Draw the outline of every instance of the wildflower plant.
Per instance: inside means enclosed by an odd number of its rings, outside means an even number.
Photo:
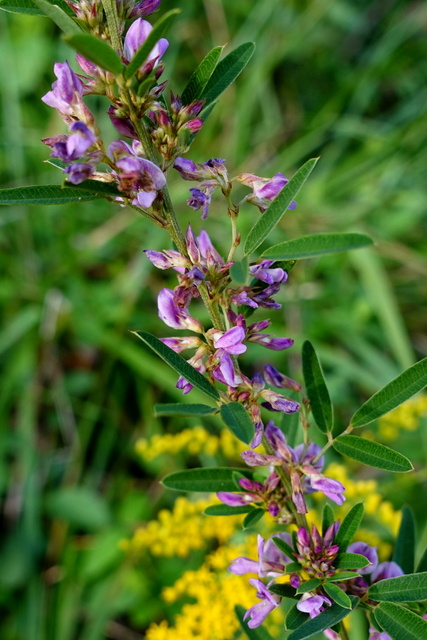
[[[255,343],[275,352],[293,348],[293,337],[269,334],[270,319],[257,319],[258,309],[278,310],[277,294],[292,277],[292,271],[300,259],[369,246],[373,240],[360,233],[312,234],[266,247],[266,241],[288,211],[298,211],[296,196],[318,161],[310,158],[289,180],[281,173],[268,177],[244,173],[234,175],[224,158],[208,158],[201,164],[186,156],[221,94],[243,70],[254,52],[254,44],[244,43],[221,59],[223,47],[216,47],[201,61],[181,95],[172,92],[162,78],[168,30],[179,11],[173,9],[151,24],[161,0],[58,0],[57,5],[47,0],[2,0],[2,8],[47,15],[64,31],[64,39],[77,53],[78,74],[67,61],[55,63],[53,88],[41,99],[60,114],[67,131],[42,140],[50,150],[50,161],[62,171],[64,184],[4,189],[0,194],[1,204],[25,203],[54,204],[104,199],[117,206],[128,206],[165,231],[166,248],[160,251],[144,248],[147,259],[158,269],[175,272],[175,288],[161,288],[157,301],[159,318],[173,333],[161,339],[143,330],[133,333],[178,373],[177,386],[186,397],[195,387],[205,395],[209,404],[180,403],[155,406],[158,415],[216,416],[245,446],[240,467],[196,468],[175,472],[162,479],[165,486],[178,491],[216,492],[221,503],[207,507],[206,515],[241,515],[244,528],[255,525],[268,511],[279,531],[266,539],[258,535],[257,557],[237,556],[228,568],[233,575],[251,575],[254,604],[244,611],[237,607],[238,620],[249,638],[260,638],[254,631],[285,600],[288,605],[286,619],[289,640],[303,640],[323,631],[327,638],[349,638],[343,620],[357,607],[366,614],[370,625],[370,639],[423,640],[427,637],[427,555],[414,567],[414,525],[410,511],[405,509],[392,559],[379,563],[377,548],[362,540],[352,541],[364,516],[364,503],[356,503],[340,522],[333,509],[346,501],[346,485],[324,472],[329,449],[366,465],[398,473],[412,471],[412,463],[401,453],[357,435],[358,430],[402,404],[427,385],[427,358],[407,369],[364,403],[346,424],[334,424],[333,407],[316,350],[308,340],[302,347],[303,385],[268,363],[262,371],[250,371],[245,364],[245,352]],[[216,247],[205,229],[196,234],[191,225],[184,229],[167,186],[171,170],[192,184],[187,203],[204,221],[220,215],[229,226],[229,240]],[[107,146],[95,119],[84,99],[89,94],[105,96],[109,118],[119,137]],[[327,499],[317,528],[306,520],[313,494],[321,494]],[[239,226],[240,210],[251,211],[255,222],[243,242]],[[207,308],[209,322],[200,320],[200,302]],[[325,446],[314,443],[312,432],[318,430]],[[246,194],[238,200],[235,189],[244,185]],[[212,205],[212,195],[222,199],[222,205]]]

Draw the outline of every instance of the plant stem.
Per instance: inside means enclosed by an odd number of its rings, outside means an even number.
[[[328,441],[326,444],[313,460],[312,463],[313,464],[319,460],[324,454],[333,444],[335,442],[336,438],[334,438],[330,432],[328,432],[327,437],[328,437]],[[349,426],[339,435],[345,435],[350,433],[353,429],[353,427]]]
[[[113,48],[123,54],[123,47],[122,40],[119,27],[119,20],[118,18],[116,0],[101,0],[104,10],[109,30],[110,37]]]

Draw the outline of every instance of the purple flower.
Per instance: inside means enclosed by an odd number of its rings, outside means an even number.
[[[392,640],[392,638],[385,632],[381,632],[377,630],[373,627],[369,627],[369,639],[367,640]]]
[[[140,18],[138,18],[130,27],[126,34],[124,42],[124,56],[127,61],[130,62],[136,53],[145,42],[152,30],[152,27],[150,23]],[[141,68],[147,63],[149,62],[153,63],[151,69],[158,65],[158,60],[163,56],[169,45],[169,43],[165,38],[161,38],[155,45]]]
[[[187,310],[178,306],[175,302],[174,295],[174,291],[165,288],[160,291],[158,298],[158,309],[159,317],[170,327],[178,329],[188,329],[199,333],[203,333],[203,328],[200,322],[194,318],[190,316]]]
[[[260,578],[269,577],[275,578],[283,575],[286,569],[286,564],[292,561],[278,549],[271,537],[266,541],[258,534],[258,562],[245,557],[236,558],[228,568],[228,570],[237,575],[243,575],[247,573],[257,573]],[[274,535],[283,540],[292,546],[292,539],[289,533],[283,532]]]
[[[64,162],[68,163],[74,160],[80,159],[85,155],[87,150],[96,142],[96,136],[83,122],[77,121],[70,126],[71,135],[67,136],[65,140],[56,142],[53,146],[53,150],[52,157],[60,158]]]
[[[237,178],[239,181],[247,186],[251,187],[253,192],[245,198],[249,202],[256,205],[262,213],[266,210],[270,202],[275,199],[280,192],[286,185],[288,183],[288,179],[281,173],[277,173],[274,177],[270,179],[257,176],[250,174],[243,174]],[[296,208],[297,203],[293,200],[287,208],[291,210]]]
[[[377,549],[365,543],[360,541],[361,542],[355,542],[350,545],[349,546],[346,551],[350,553],[354,553],[359,554],[365,557],[371,564],[364,568],[358,569],[358,573],[363,574],[369,574],[373,572],[376,568],[378,564],[378,556]]]
[[[211,201],[211,192],[204,192],[199,189],[195,188],[190,188],[191,197],[187,201],[188,206],[197,211],[202,208],[202,214],[201,219],[206,220],[208,216],[209,208]]]
[[[240,326],[236,326],[223,333],[218,331],[217,333],[220,337],[214,337],[214,347],[217,349],[222,349],[227,353],[233,355],[239,355],[245,352],[247,348],[243,343],[245,336],[245,330]]]
[[[189,267],[190,265],[188,259],[183,256],[179,252],[172,250],[167,250],[160,252],[152,250],[143,250],[148,259],[151,261],[153,265],[162,270],[173,268]]]
[[[83,93],[83,85],[81,81],[75,73],[71,69],[67,61],[63,63],[55,63],[54,70],[57,79],[52,86],[52,90],[42,97],[42,101],[59,111],[61,115],[73,115],[77,106],[81,103],[80,99]]]
[[[119,170],[117,174],[119,181],[119,189],[127,195],[133,195],[136,191],[136,196],[132,203],[145,208],[149,208],[153,203],[157,195],[157,191],[161,190],[166,184],[166,180],[165,176],[158,166],[146,159],[134,155],[122,156],[115,164]]]
[[[393,561],[386,562],[380,563],[372,573],[371,578],[372,583],[380,581],[385,579],[397,577],[405,574],[399,565]]]
[[[160,338],[160,340],[170,348],[174,350],[177,354],[188,349],[197,348],[203,345],[202,341],[198,338],[194,336],[188,336],[184,337],[180,337]]]
[[[287,413],[294,413],[299,411],[299,404],[292,400],[290,400],[279,394],[270,390],[265,390],[261,391],[260,396],[265,400],[262,404],[264,407],[271,411]]]
[[[151,14],[158,9],[160,4],[161,0],[141,0],[135,4],[130,12],[129,17],[139,17],[139,18],[147,16]]]
[[[301,385],[297,382],[293,380],[285,375],[279,372],[276,368],[269,364],[264,366],[264,377],[267,383],[271,385],[279,388],[290,389],[294,391],[301,392]]]
[[[215,380],[234,388],[241,384],[242,380],[240,376],[236,372],[231,357],[224,350],[220,350],[215,354],[219,359],[218,363],[211,373]]]
[[[314,595],[310,592],[303,594],[299,602],[297,603],[296,608],[300,611],[305,613],[309,613],[311,619],[320,614],[324,609],[326,605],[331,607],[332,601],[327,597],[322,595],[316,594]]]
[[[294,340],[290,338],[278,338],[274,336],[266,334],[254,333],[248,337],[249,341],[259,344],[271,350],[280,351],[289,348],[294,345]]]
[[[240,293],[236,294],[231,297],[232,302],[237,305],[242,305],[249,306],[253,308],[258,308],[258,304],[253,300],[251,299],[246,291],[241,291]]]
[[[138,136],[132,123],[130,119],[117,114],[115,106],[111,105],[108,110],[108,115],[112,123],[115,128],[120,134],[133,139],[137,139]]]
[[[314,492],[319,491],[323,492],[325,496],[340,506],[346,499],[343,493],[345,490],[345,486],[338,481],[327,477],[320,473],[313,467],[309,465],[302,465],[301,469],[306,476],[308,477],[310,489]]]
[[[281,283],[286,281],[288,277],[287,273],[281,268],[269,268],[274,264],[275,260],[263,260],[262,262],[249,268],[249,273],[254,277],[268,284]]]
[[[249,581],[251,585],[257,588],[257,597],[262,601],[247,610],[244,616],[244,621],[249,617],[248,627],[253,629],[261,625],[264,621],[269,613],[275,609],[281,603],[281,598],[270,592],[266,586],[260,580],[254,579],[250,579]]]
[[[64,169],[64,173],[68,175],[67,176],[68,181],[74,184],[79,184],[85,180],[91,177],[95,171],[95,167],[92,165],[84,163],[76,163],[71,165]]]

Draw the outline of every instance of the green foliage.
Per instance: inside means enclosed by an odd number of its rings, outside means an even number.
[[[240,45],[225,57],[222,61],[218,63],[213,72],[210,76],[203,89],[197,98],[205,100],[205,108],[215,101],[235,80],[240,74],[246,66],[254,53],[255,47],[254,43],[247,42]]]
[[[308,580],[300,585],[296,591],[297,594],[302,594],[315,589],[321,585],[321,581],[317,578],[313,578],[313,579]]]
[[[169,404],[158,404],[154,405],[154,412],[157,417],[164,416],[180,416],[184,417],[191,416],[202,416],[211,415],[217,412],[219,409],[208,406],[209,405],[197,404],[171,403]]]
[[[111,191],[102,183],[95,183],[92,189],[76,187],[63,187],[55,185],[34,186],[13,188],[0,190],[0,205],[29,204],[34,204],[53,205],[87,201],[106,197]]]
[[[223,421],[235,435],[238,438],[244,443],[248,444],[252,441],[254,434],[254,427],[250,417],[243,405],[237,402],[232,402],[230,403],[221,405],[220,410],[221,417]]]
[[[395,451],[386,446],[357,436],[347,435],[341,435],[334,441],[333,446],[338,452],[362,463],[374,467],[395,472],[407,472],[413,470],[413,466],[406,456]]]
[[[308,161],[301,167],[281,191],[250,231],[245,244],[244,250],[246,255],[252,254],[270,234],[274,227],[279,223],[292,201],[311,173],[319,159],[315,158]]]
[[[415,523],[413,513],[409,507],[405,506],[402,510],[402,518],[393,553],[393,561],[395,562],[401,567],[405,574],[410,574],[414,572],[415,568]]]
[[[352,603],[348,595],[338,586],[332,583],[328,583],[326,582],[323,586],[326,593],[333,601],[339,605],[344,608],[351,609],[352,607]]]
[[[71,487],[56,491],[46,498],[46,508],[50,516],[56,519],[63,520],[70,524],[73,528],[80,529],[88,532],[92,532],[102,528],[109,524],[110,516],[105,499],[98,495],[93,491],[84,487]]]
[[[354,428],[363,426],[382,416],[398,406],[424,388],[427,384],[427,358],[423,359],[402,373],[375,394],[356,411],[351,420],[351,426]]]
[[[39,8],[42,13],[48,17],[66,34],[77,34],[81,33],[81,29],[69,15],[69,14],[56,4],[51,3],[49,0],[33,0],[34,4]]]
[[[223,468],[197,468],[174,472],[166,476],[162,479],[162,483],[165,487],[179,491],[210,492],[217,492],[221,491],[234,492],[238,491],[233,479],[233,473],[237,471],[248,478],[252,478],[252,473],[246,469],[234,469],[231,467]]]
[[[369,589],[369,597],[378,602],[415,602],[427,600],[427,572],[409,575],[405,575],[393,578],[385,579],[373,584]]]
[[[212,505],[207,507],[204,512],[206,515],[213,516],[232,516],[249,513],[253,511],[253,507],[249,505],[247,506],[238,506],[234,507],[224,504],[219,505]]]
[[[245,517],[242,524],[243,529],[247,529],[252,527],[260,521],[264,515],[265,511],[259,508],[253,508]]]
[[[230,269],[230,274],[232,278],[236,283],[241,284],[246,283],[248,275],[248,266],[249,266],[247,257],[245,257],[240,261],[234,262]]]
[[[313,637],[326,629],[332,627],[341,621],[349,614],[349,610],[340,606],[336,602],[330,607],[326,607],[323,612],[314,618],[306,620],[304,623],[291,633],[288,640],[304,640]],[[351,608],[355,608],[359,602],[359,598],[350,595]]]
[[[362,554],[344,552],[339,554],[337,561],[335,563],[335,567],[341,569],[358,569],[363,568],[371,564]]]
[[[102,68],[110,72],[116,76],[121,76],[124,66],[120,58],[114,49],[106,42],[90,34],[80,33],[73,35],[68,35],[64,36],[64,40],[73,48],[86,58]]]
[[[334,513],[332,507],[328,504],[326,503],[323,508],[322,513],[322,535],[325,535],[326,532],[329,527],[333,524],[334,520]]]
[[[193,101],[199,99],[202,95],[207,83],[209,80],[217,65],[222,52],[225,46],[218,46],[214,48],[205,56],[191,76],[181,95],[181,100],[184,105],[188,105]]]
[[[392,640],[424,640],[427,636],[427,622],[418,615],[411,611],[399,605],[383,602],[375,611],[375,617],[377,622],[384,631],[389,634]]]
[[[303,372],[306,390],[314,420],[319,429],[324,433],[332,431],[333,427],[333,409],[329,394],[324,377],[321,365],[313,346],[309,341],[305,341],[302,350],[302,360]]]
[[[281,538],[273,536],[272,540],[278,549],[282,551],[288,558],[293,559],[294,555],[295,552],[293,548],[283,540]]]
[[[364,507],[363,503],[358,503],[352,507],[343,520],[335,537],[334,541],[340,548],[343,551],[350,545],[361,523],[364,513]]]
[[[187,363],[187,361],[154,336],[144,331],[132,332],[144,342],[161,358],[172,368],[182,376],[190,383],[201,391],[215,400],[219,400],[219,396],[218,392],[208,380],[193,367]]]
[[[266,250],[263,254],[265,258],[276,260],[287,260],[311,258],[333,253],[351,250],[365,247],[373,244],[373,240],[364,234],[354,233],[324,233],[304,236],[275,245]]]
[[[29,0],[0,0],[0,9],[8,12],[22,14],[45,16],[51,17],[44,7],[42,3]],[[53,7],[55,6],[60,9],[69,16],[74,16],[74,13],[64,0],[55,0],[55,2],[47,2]]]

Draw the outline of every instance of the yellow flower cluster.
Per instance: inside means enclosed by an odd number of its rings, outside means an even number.
[[[229,640],[235,636],[239,629],[239,625],[233,609],[237,604],[247,609],[257,602],[254,588],[250,585],[246,576],[237,576],[228,572],[227,568],[232,560],[240,555],[256,558],[256,534],[249,534],[242,544],[221,547],[206,557],[205,561],[199,570],[186,572],[174,585],[164,590],[163,596],[167,603],[175,602],[184,597],[191,597],[195,602],[183,606],[181,611],[175,618],[174,625],[170,626],[166,621],[151,625],[147,631],[146,640]],[[269,617],[268,623],[277,629],[283,622],[283,612],[278,608]],[[242,635],[242,640],[247,637]]]
[[[227,429],[223,429],[219,435],[214,435],[201,426],[190,429],[186,429],[174,434],[167,433],[162,435],[158,434],[149,439],[139,439],[135,446],[137,454],[141,456],[144,461],[150,461],[164,454],[176,455],[182,452],[191,455],[197,455],[201,454],[214,455],[220,453],[229,459],[238,459],[241,452],[248,447],[242,443]]]
[[[222,544],[228,541],[237,528],[241,525],[241,516],[211,517],[203,515],[203,511],[210,505],[218,501],[212,498],[195,501],[191,501],[184,497],[178,497],[172,510],[163,509],[159,513],[157,518],[138,528],[131,539],[121,541],[121,547],[123,551],[133,554],[138,554],[147,549],[154,555],[169,557],[173,556],[186,557],[192,550],[204,548],[209,541],[215,541]]]
[[[418,429],[421,418],[427,416],[427,393],[410,399],[395,409],[384,416],[379,421],[379,433],[387,440],[391,441],[397,438],[401,429],[412,431]]]

